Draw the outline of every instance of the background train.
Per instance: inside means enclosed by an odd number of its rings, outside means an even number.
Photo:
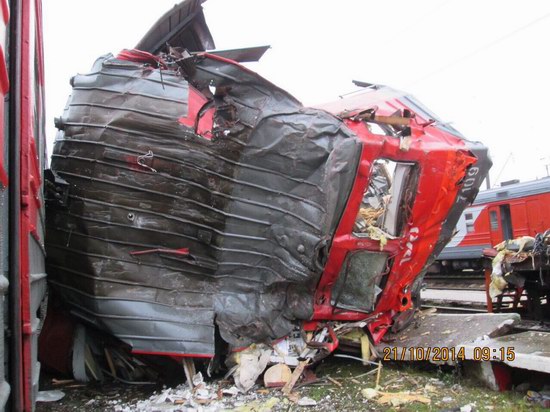
[[[491,189],[480,192],[471,206],[465,210],[459,220],[456,228],[457,233],[441,253],[430,269],[430,273],[446,274],[466,269],[479,270],[483,269],[482,249],[490,248],[504,240],[511,239],[521,236],[533,236],[537,233],[541,233],[550,227],[550,178],[546,177],[535,181],[503,183],[501,187]]]

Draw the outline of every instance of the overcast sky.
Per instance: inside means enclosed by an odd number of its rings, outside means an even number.
[[[501,1],[447,0],[338,1],[308,0],[208,0],[204,5],[206,18],[218,50],[268,44],[272,46],[260,62],[249,66],[308,105],[334,100],[340,95],[355,90],[352,79],[388,85],[411,93],[446,121],[450,122],[469,139],[482,141],[490,148],[494,164],[491,173],[492,184],[518,177],[523,181],[547,176],[546,164],[550,169],[550,133],[542,126],[550,111],[550,55],[547,48],[550,35],[550,0]],[[55,133],[53,118],[60,115],[70,91],[69,80],[74,74],[87,72],[97,57],[108,52],[116,53],[125,48],[132,48],[159,17],[177,2],[173,0],[43,0],[46,84],[47,135],[50,154]]]

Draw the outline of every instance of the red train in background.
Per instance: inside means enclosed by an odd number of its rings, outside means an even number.
[[[450,273],[466,269],[481,270],[483,266],[482,249],[490,248],[504,240],[516,238],[520,236],[533,236],[537,233],[541,233],[550,227],[550,178],[543,178],[535,181],[521,182],[513,181],[500,187],[486,190],[479,193],[472,205],[465,210],[459,220],[456,227],[457,233],[440,254],[429,272],[443,274]]]

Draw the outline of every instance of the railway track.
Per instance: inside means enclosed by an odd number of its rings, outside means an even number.
[[[461,313],[487,313],[487,307],[486,301],[482,297],[485,291],[484,280],[480,277],[476,280],[484,283],[476,285],[470,282],[475,278],[472,277],[466,280],[457,276],[454,277],[450,280],[443,276],[437,276],[426,279],[426,287],[422,292],[422,310],[434,308],[440,313],[458,314]],[[544,332],[550,332],[550,321],[538,321],[527,319],[522,319],[520,323],[515,326],[512,333],[517,333],[529,331]],[[424,298],[428,295],[428,299]]]
[[[480,291],[484,291],[484,287],[463,287],[457,286],[459,287],[449,286],[450,287],[443,286],[439,286],[435,285],[437,286],[429,286],[429,289],[436,290],[449,290],[468,291],[473,291],[471,290]]]
[[[439,290],[466,291],[485,291],[485,279],[483,274],[478,272],[471,272],[467,271],[465,272],[456,272],[445,275],[435,274],[427,274],[424,280],[424,289]]]

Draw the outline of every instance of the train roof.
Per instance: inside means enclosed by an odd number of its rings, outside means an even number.
[[[512,184],[490,189],[484,191],[480,191],[473,203],[475,205],[498,201],[502,200],[511,199],[543,193],[550,192],[550,178],[546,177],[538,180],[531,181]]]

